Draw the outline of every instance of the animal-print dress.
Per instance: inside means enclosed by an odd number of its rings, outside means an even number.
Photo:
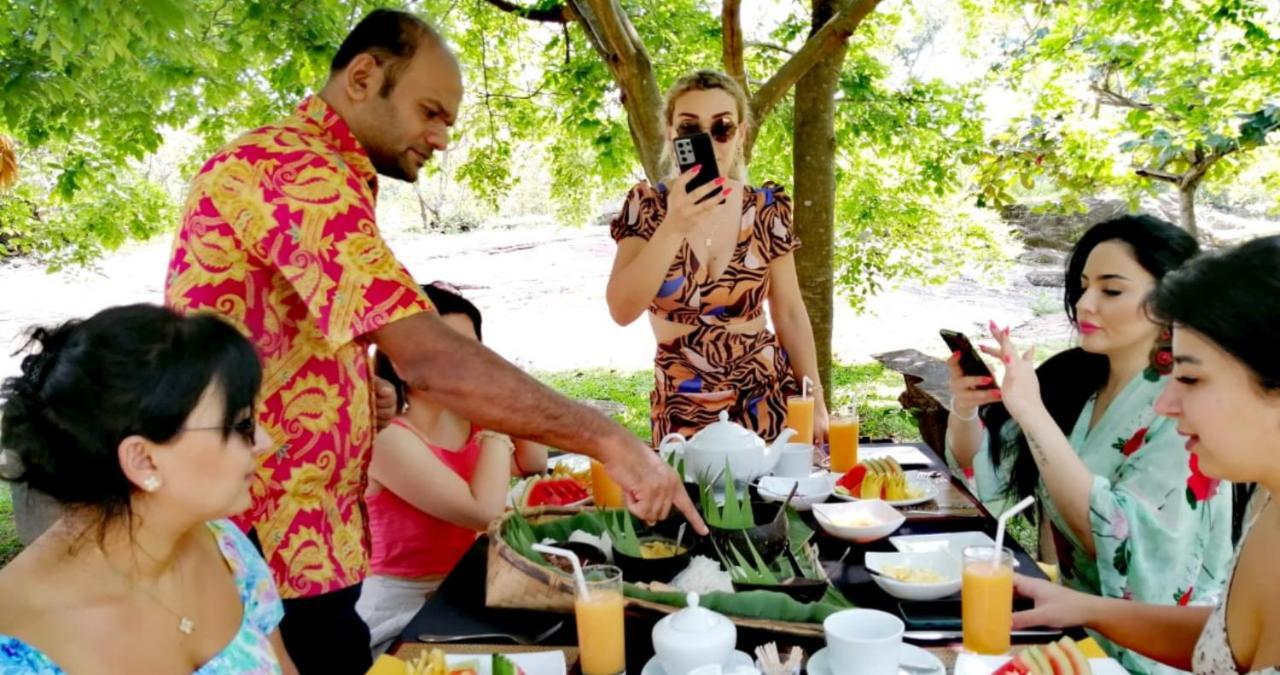
[[[689,437],[718,418],[719,411],[727,410],[731,419],[772,441],[784,426],[787,397],[799,393],[787,356],[775,334],[765,328],[754,334],[736,334],[726,329],[762,316],[770,285],[769,263],[793,251],[801,245],[793,232],[791,200],[777,184],[767,183],[758,188],[745,187],[737,242],[726,270],[716,279],[710,278],[710,269],[697,258],[687,241],[682,243],[649,310],[662,319],[696,327],[689,335],[658,345],[655,358],[655,385],[651,397],[651,423],[654,444],[672,431]],[[649,241],[666,214],[666,187],[642,182],[631,189],[620,213],[610,226],[615,242],[633,236]]]

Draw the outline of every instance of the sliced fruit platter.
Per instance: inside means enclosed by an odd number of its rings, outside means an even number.
[[[1021,648],[1011,659],[1007,656],[980,656],[963,652],[957,659],[953,675],[1118,675],[1127,671],[1112,658],[1087,658],[1085,648],[1067,635],[1052,643]],[[1094,651],[1099,651],[1095,644]]]
[[[836,498],[848,501],[871,499],[880,499],[893,506],[910,506],[930,501],[937,496],[938,490],[929,479],[915,472],[908,473],[892,458],[863,460],[837,479],[833,494]]]
[[[534,475],[517,482],[509,492],[509,504],[514,508],[526,508],[544,506],[581,506],[591,502],[590,490],[572,477],[558,477],[554,475]]]

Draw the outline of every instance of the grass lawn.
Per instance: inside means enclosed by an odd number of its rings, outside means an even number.
[[[920,437],[914,418],[898,404],[897,396],[904,388],[902,376],[877,362],[857,364],[836,364],[834,368],[832,405],[834,411],[846,407],[856,400],[862,426],[861,435],[877,439],[892,439],[900,441],[918,441]],[[608,369],[578,370],[534,373],[535,377],[570,398],[614,401],[625,408],[615,419],[645,440],[650,436],[649,413],[649,395],[653,382],[652,371],[620,371]]]
[[[12,511],[12,503],[9,486],[0,480],[0,567],[8,563],[21,549],[18,539]]]

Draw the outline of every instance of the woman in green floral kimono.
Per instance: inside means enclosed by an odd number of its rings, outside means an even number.
[[[1215,603],[1224,583],[1231,554],[1231,497],[1229,487],[1204,477],[1170,420],[1159,416],[1153,407],[1172,370],[1168,327],[1153,322],[1144,311],[1144,300],[1159,279],[1197,253],[1196,241],[1177,227],[1149,216],[1126,216],[1097,225],[1080,238],[1069,259],[1065,278],[1067,315],[1081,334],[1081,347],[1054,356],[1037,371],[1033,364],[1034,350],[1021,351],[1014,345],[1008,329],[990,325],[997,346],[982,349],[1003,363],[1005,371],[997,389],[991,381],[961,375],[956,355],[951,360],[954,403],[948,429],[948,452],[955,464],[973,470],[980,498],[994,511],[1032,492],[1039,497],[1040,558],[1059,562],[1065,585],[1091,594],[1173,605]],[[1144,657],[1100,641],[1131,672],[1154,673],[1171,670]]]

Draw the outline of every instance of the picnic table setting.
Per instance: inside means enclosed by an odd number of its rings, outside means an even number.
[[[581,454],[553,456],[545,473],[513,484],[506,514],[488,527],[371,671],[380,675],[469,673],[699,675],[795,674],[942,675],[1117,673],[1125,671],[1082,632],[1051,629],[1012,631],[1013,573],[1047,579],[1045,572],[1011,537],[930,446],[859,440],[856,421],[833,420],[825,452],[814,453],[811,427],[786,430],[771,444],[724,416],[688,439],[673,433],[656,449],[685,479],[685,487],[709,527],[711,535],[699,538],[678,514],[648,525],[625,511],[621,492],[597,463]]]

